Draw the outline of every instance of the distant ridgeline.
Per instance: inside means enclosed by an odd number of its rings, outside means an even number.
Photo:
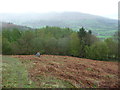
[[[10,22],[9,23],[5,22],[1,22],[2,30],[7,30],[5,29],[11,30],[15,29],[22,30],[32,30],[32,28],[25,26],[17,25]]]
[[[54,13],[42,13],[44,14],[36,13],[31,13],[17,14],[13,13],[13,14],[6,13],[8,14],[0,14],[0,19],[1,17],[4,22],[12,22],[18,24],[16,25],[20,25],[27,26],[33,28],[41,28],[47,26],[66,27],[68,27],[75,31],[78,31],[82,26],[86,28],[87,30],[91,30],[93,34],[94,34],[98,37],[102,39],[110,37],[118,30],[118,21],[116,20],[103,17],[94,15],[87,14],[83,13],[75,12],[70,12],[56,13],[52,12]]]

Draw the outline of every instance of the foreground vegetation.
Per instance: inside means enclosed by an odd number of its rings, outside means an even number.
[[[41,57],[36,57],[33,55],[8,55],[10,56],[3,55],[2,80],[2,87],[5,88],[117,88],[119,87],[118,72],[118,63],[116,62],[99,61],[87,59],[78,58],[74,57],[67,56],[49,55],[41,55]]]
[[[39,86],[38,82],[33,81],[30,77],[31,72],[30,74],[29,71],[29,70],[34,67],[34,65],[33,61],[27,60],[25,60],[21,62],[19,59],[11,57],[12,56],[3,56],[3,61],[2,70],[3,68],[2,73],[3,71],[2,76],[2,87],[5,88],[64,88],[68,87],[71,88],[73,87],[69,82],[59,79],[55,77],[49,76],[40,75],[37,77],[40,81],[41,85]]]
[[[118,60],[119,55],[118,54],[118,34],[114,35],[116,36],[112,38],[108,38],[104,40],[100,40],[95,36],[94,36],[90,30],[88,31],[86,31],[83,27],[78,30],[80,31],[76,32],[74,31],[69,28],[65,28],[53,27],[45,26],[47,27],[35,30],[25,30],[27,31],[15,29],[11,30],[7,29],[8,30],[3,30],[2,35],[3,44],[2,47],[2,53],[7,55],[12,54],[27,55],[34,54],[38,51],[39,51],[43,54],[58,55],[63,55],[79,57],[86,58],[104,60]]]
[[[27,68],[18,60],[20,59],[13,58],[9,56],[3,56],[2,59],[3,63],[2,68],[2,87],[5,88],[17,88],[15,87],[20,88],[30,88],[35,87],[35,85],[29,78]]]

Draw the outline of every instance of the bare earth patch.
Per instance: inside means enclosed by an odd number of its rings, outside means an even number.
[[[66,56],[46,55],[41,55],[41,57],[36,57],[33,55],[13,55],[12,57],[20,58],[20,59],[23,63],[27,60],[28,60],[32,61],[33,67],[29,68],[29,77],[34,81],[38,83],[38,85],[41,85],[40,80],[38,77],[41,76],[45,76],[47,77],[52,76],[57,78],[63,80],[70,82],[74,87],[79,88],[116,88],[120,87],[118,83],[119,82],[118,77],[118,62],[114,62],[100,61],[79,58]]]

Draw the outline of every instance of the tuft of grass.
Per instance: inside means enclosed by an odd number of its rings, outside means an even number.
[[[114,78],[116,77],[113,75],[112,75],[108,74],[110,75],[106,75],[103,77]]]
[[[85,70],[92,71],[92,68],[88,68]]]

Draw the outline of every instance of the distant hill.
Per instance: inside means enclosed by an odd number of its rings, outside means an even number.
[[[52,12],[54,13],[50,12],[52,13],[31,13],[17,14],[11,13],[13,14],[6,13],[0,14],[0,18],[2,18],[2,21],[11,22],[15,23],[16,24],[27,26],[34,28],[40,28],[46,26],[50,26],[67,27],[72,28],[72,29],[77,31],[77,30],[83,26],[84,27],[87,29],[92,30],[95,35],[103,37],[108,36],[109,36],[113,35],[116,30],[117,32],[118,23],[117,25],[117,20],[107,18],[99,16],[88,14],[76,12],[68,12],[58,13]]]
[[[26,30],[30,30],[31,28],[30,27],[18,25],[11,23],[2,22],[1,25],[2,23],[2,28],[3,30],[6,29],[12,30],[13,29]]]

